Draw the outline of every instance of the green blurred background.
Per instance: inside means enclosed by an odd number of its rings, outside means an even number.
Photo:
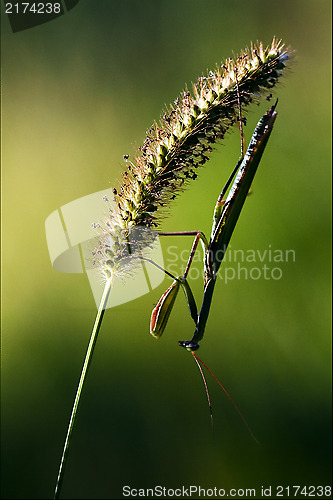
[[[147,0],[141,1],[81,0],[73,10],[51,22],[13,35],[7,18],[2,14],[3,143],[2,362],[2,498],[51,498],[74,394],[96,309],[87,279],[83,274],[60,274],[51,267],[43,226],[48,215],[63,205],[88,194],[116,185],[123,167],[122,154],[130,154],[143,142],[146,130],[187,83],[258,38],[268,45],[275,34],[295,50],[295,64],[278,88],[279,116],[255,181],[254,194],[248,199],[232,240],[232,248],[263,250],[268,249],[295,250],[295,262],[281,263],[282,279],[236,280],[218,283],[206,332],[199,354],[221,380],[242,410],[262,446],[256,444],[214,380],[208,377],[215,419],[213,436],[202,382],[192,358],[176,346],[178,340],[192,337],[193,329],[181,294],[164,336],[158,342],[148,334],[150,311],[170,282],[168,278],[152,293],[107,311],[78,416],[63,487],[62,498],[120,498],[124,484],[136,488],[160,485],[170,488],[193,485],[209,488],[256,488],[259,498],[261,486],[324,485],[331,484],[330,279],[330,229],[331,127],[330,66],[331,8],[329,0],[301,0],[270,2],[259,0]],[[195,182],[174,204],[163,230],[201,229],[209,234],[213,204],[239,154],[239,134],[233,133],[216,151]],[[251,110],[245,132],[248,140],[267,103]],[[192,243],[187,238],[176,240],[180,253]],[[200,296],[201,281],[193,280],[194,293]]]

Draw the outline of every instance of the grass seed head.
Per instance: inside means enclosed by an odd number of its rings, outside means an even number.
[[[133,161],[128,161],[129,156],[124,154],[124,159],[127,163],[127,169],[122,175],[122,182],[119,188],[113,190],[116,209],[109,212],[108,216],[99,226],[100,236],[99,247],[101,254],[97,264],[102,271],[107,270],[106,274],[127,274],[131,266],[130,261],[147,246],[153,245],[154,231],[144,232],[138,243],[130,232],[135,228],[157,228],[166,214],[170,203],[197,175],[196,170],[207,162],[215,143],[223,139],[226,133],[238,120],[239,113],[238,106],[240,101],[243,114],[249,104],[257,101],[260,97],[269,94],[278,81],[292,52],[282,42],[274,38],[271,44],[265,48],[261,42],[242,51],[240,55],[229,59],[205,76],[199,77],[196,83],[192,84],[192,94],[186,88],[163,115],[159,123],[155,122],[147,133],[143,145],[137,150]],[[113,258],[106,250],[112,241]]]

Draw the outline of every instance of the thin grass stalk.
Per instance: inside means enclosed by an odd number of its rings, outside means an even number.
[[[61,489],[68,456],[73,429],[82,392],[92,358],[98,335],[102,322],[112,285],[112,277],[106,281],[103,293],[92,331],[84,362],[82,369],[78,386],[67,431],[66,437],[61,460],[59,468],[54,497],[56,499],[60,498]]]

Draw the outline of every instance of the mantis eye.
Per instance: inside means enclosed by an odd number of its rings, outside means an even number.
[[[179,341],[179,345],[182,347],[184,347],[187,351],[192,352],[198,350],[200,346],[198,343],[190,341]]]

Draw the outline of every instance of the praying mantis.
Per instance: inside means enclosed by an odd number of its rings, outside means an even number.
[[[155,124],[148,132],[144,144],[139,150],[134,164],[129,162],[120,190],[113,189],[115,206],[102,225],[93,223],[100,231],[98,246],[91,255],[98,255],[97,264],[104,283],[104,288],[91,334],[73,404],[58,472],[54,498],[59,499],[75,421],[83,389],[115,276],[126,275],[127,266],[140,260],[147,260],[174,280],[164,293],[153,310],[150,323],[150,333],[156,338],[160,338],[166,327],[180,287],[185,293],[190,314],[196,327],[192,339],[179,341],[179,345],[192,354],[203,378],[213,423],[211,405],[207,386],[200,363],[206,367],[222,388],[252,435],[256,439],[240,411],[220,382],[196,354],[204,335],[219,269],[268,141],[277,115],[276,108],[277,102],[260,118],[245,153],[241,104],[247,105],[275,85],[291,53],[282,43],[274,38],[272,44],[265,49],[261,43],[257,47],[253,45],[235,60],[230,59],[207,78],[200,78],[194,88],[194,98],[187,90],[162,118],[162,125]],[[201,231],[191,231],[167,233],[159,232],[159,236],[174,235],[189,235],[195,237],[184,274],[176,277],[148,258],[142,257],[142,251],[153,243],[154,238],[143,239],[143,246],[139,239],[130,242],[129,234],[133,228],[148,228],[151,235],[151,227],[158,227],[158,209],[173,200],[182,189],[184,179],[198,177],[193,170],[205,163],[214,143],[223,138],[225,133],[236,122],[237,108],[241,140],[241,155],[226,184],[218,197],[214,210],[211,234],[209,241]],[[187,278],[199,241],[204,249],[204,289],[202,303],[199,311]]]
[[[175,302],[180,286],[184,291],[191,316],[195,324],[195,332],[191,340],[179,341],[179,345],[184,348],[192,354],[203,378],[210,411],[212,425],[213,421],[211,404],[206,381],[199,362],[206,367],[221,387],[248,429],[255,441],[257,440],[244,417],[231,397],[223,386],[202,360],[197,357],[195,353],[203,337],[212,301],[218,271],[247,196],[272,130],[277,115],[276,108],[277,102],[260,119],[254,131],[247,150],[244,155],[244,142],[242,126],[241,110],[239,106],[241,139],[241,156],[219,196],[214,209],[212,230],[209,242],[201,231],[194,231],[167,233],[159,232],[160,236],[173,235],[194,235],[195,237],[184,275],[176,277],[164,269],[165,273],[174,279],[173,283],[164,293],[153,310],[151,317],[150,332],[155,338],[159,338],[163,333]],[[111,280],[107,280],[105,287],[84,362],[68,428],[56,485],[54,498],[59,498],[75,419],[85,379],[102,321],[111,286]],[[201,308],[199,312],[192,292],[187,280],[187,276],[200,240],[204,249],[204,291]],[[158,267],[153,261],[143,258]],[[227,198],[223,199],[230,188]]]
[[[240,117],[239,121],[241,134],[241,156],[228,180],[217,199],[213,216],[213,221],[210,239],[209,242],[203,233],[194,231],[167,233],[158,233],[162,236],[171,235],[196,235],[185,271],[182,276],[174,277],[174,281],[164,293],[153,310],[151,317],[150,332],[155,338],[160,338],[165,328],[177,296],[179,288],[182,287],[186,297],[190,313],[195,325],[195,331],[191,340],[179,340],[179,345],[193,354],[199,347],[199,343],[203,338],[207,321],[209,314],[218,272],[245,201],[269,138],[277,115],[276,108],[277,102],[265,113],[259,121],[254,131],[247,150],[244,155],[244,138],[243,134],[241,112],[239,107]],[[199,312],[192,292],[187,280],[188,272],[198,245],[200,240],[204,250],[204,290],[201,308]],[[233,180],[233,183],[225,200],[223,199]]]

